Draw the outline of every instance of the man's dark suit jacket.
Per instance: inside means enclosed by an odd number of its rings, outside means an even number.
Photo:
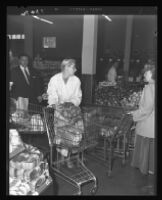
[[[32,69],[28,68],[30,73],[30,77],[29,79],[30,85],[28,85],[26,81],[23,73],[19,65],[11,70],[11,75],[10,79],[13,83],[12,89],[11,92],[11,97],[16,99],[19,97],[29,98],[29,102],[34,103],[38,103],[37,98],[38,96],[42,95],[43,91],[43,82],[39,75],[39,73],[34,69]]]

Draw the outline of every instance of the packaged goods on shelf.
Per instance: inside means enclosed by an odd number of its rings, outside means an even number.
[[[46,160],[44,158],[43,154],[40,150],[33,146],[22,142],[20,137],[18,131],[14,129],[10,129],[10,146],[14,145],[18,147],[17,148],[14,152],[10,152],[9,171],[9,194],[12,195],[32,195],[37,193],[37,195],[45,188],[47,187],[52,180],[50,177],[49,173],[48,164]],[[23,149],[19,149],[21,143],[22,146],[23,144]],[[46,183],[48,179],[49,179],[48,185],[47,183]]]
[[[9,193],[10,191],[10,195],[27,195],[31,194],[32,195],[36,193],[37,193],[37,196],[41,191],[41,187],[47,187],[49,183],[47,185],[46,183],[50,177],[48,167],[48,163],[42,162],[43,165],[42,170],[40,166],[35,167],[33,170],[25,170],[23,176],[20,178],[15,178],[17,179],[10,178],[10,188]]]

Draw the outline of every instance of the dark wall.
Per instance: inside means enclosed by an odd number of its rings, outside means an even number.
[[[102,56],[105,55],[109,55],[115,53],[122,56],[124,55],[125,42],[126,24],[126,15],[112,15],[108,16],[112,19],[112,22],[111,22],[107,20],[102,16],[99,17],[99,22],[98,43],[99,46],[98,55]],[[135,15],[133,19],[132,40],[132,53],[137,50],[140,52],[142,51],[145,52],[150,55],[154,50],[154,34],[157,29],[157,19],[155,16],[151,15]]]
[[[126,16],[122,15],[115,15],[113,16],[109,16],[112,20],[112,22],[109,21],[104,18],[102,19],[104,22],[104,27],[103,25],[104,33],[103,35],[104,39],[104,43],[103,49],[104,47],[104,53],[114,52],[115,53],[123,55],[125,43],[125,36],[126,20]]]
[[[104,80],[106,71],[108,67],[112,65],[109,61],[109,58],[122,58],[119,65],[118,74],[123,74],[123,62],[125,46],[126,28],[126,15],[112,15],[108,16],[113,20],[111,22],[107,20],[102,16],[99,16],[98,31],[98,37],[97,60],[97,65],[96,69],[97,73],[97,77],[99,81]],[[137,15],[133,17],[132,35],[131,52],[131,57],[134,61],[130,63],[130,71],[135,74],[134,70],[131,69],[139,69],[138,74],[143,65],[147,59],[151,58],[151,59],[155,57],[155,46],[156,48],[155,32],[157,29],[157,20],[155,16],[147,15]],[[140,63],[136,63],[136,59],[140,59]]]
[[[83,16],[79,15],[44,15],[39,16],[48,20],[53,21],[53,25],[43,22],[33,18],[33,53],[35,57],[38,53],[39,54],[45,59],[54,60],[61,59],[67,57],[73,57],[81,60],[82,44],[83,22]],[[25,17],[23,16],[21,16],[11,15],[7,17],[7,34],[25,34],[24,31],[24,21]],[[44,49],[43,46],[43,37],[46,36],[52,36],[56,37],[56,48],[52,49]],[[15,55],[16,55],[23,51],[24,47],[24,40],[12,40],[11,43],[11,48]]]
[[[55,15],[45,16],[41,15],[41,17],[53,21],[54,25],[51,25],[33,18],[33,52],[35,57],[39,53],[43,58],[51,60],[58,60],[62,59],[66,57],[73,57],[81,61],[82,45],[83,23],[83,16],[79,15]],[[122,57],[124,56],[125,41],[126,15],[112,15],[108,16],[113,20],[110,22],[100,15],[99,20],[98,39],[97,60],[104,55],[107,57],[114,53]],[[156,18],[153,16],[148,16],[141,15],[139,16],[134,16],[133,26],[132,45],[132,55],[136,50],[140,52],[139,54],[142,55],[140,51],[142,51],[149,55],[153,54],[154,50],[154,31],[157,30]],[[8,16],[7,27],[7,34],[19,34],[24,33],[24,23],[23,25],[24,17],[22,16]],[[56,48],[52,49],[44,49],[42,45],[43,36],[56,36]],[[13,50],[14,54],[18,54],[23,51],[24,47],[24,40],[12,40],[10,45],[12,50]]]
[[[132,55],[134,51],[140,52],[138,53],[141,54],[147,54],[148,57],[152,57],[154,56],[155,48],[155,32],[157,29],[157,19],[155,16],[151,15],[146,15],[148,16],[135,16],[134,18],[133,29],[132,46]]]
[[[7,18],[7,34],[24,34],[24,27],[23,22],[24,18],[21,16],[12,15],[8,15]],[[11,51],[12,51],[14,56],[16,56],[23,52],[24,50],[24,40],[10,40],[10,47],[9,47]]]
[[[81,58],[82,44],[83,21],[83,17],[81,16],[60,15],[56,16],[50,16],[47,18],[54,22],[54,24],[52,25],[42,22],[38,22],[40,21],[33,19],[34,25],[34,45],[33,43],[34,51],[34,55],[36,55],[39,53],[42,57],[50,60],[54,60],[61,59],[67,57]],[[56,37],[56,48],[48,49],[44,49],[42,45],[43,37],[45,36],[52,36]]]

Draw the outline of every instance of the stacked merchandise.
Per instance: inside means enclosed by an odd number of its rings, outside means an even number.
[[[43,155],[38,149],[30,145],[24,144],[23,143],[17,131],[13,129],[11,130],[10,131],[10,152],[9,173],[9,191],[10,195],[38,195],[42,190],[46,188],[52,180],[49,174],[48,165],[48,163],[44,160]],[[20,151],[15,153],[16,150],[20,148],[21,145],[24,148]]]
[[[57,144],[63,144],[69,146],[77,146],[79,145],[81,140],[82,140],[82,136],[84,131],[83,121],[80,108],[75,106],[71,103],[65,103],[56,107],[54,118],[55,130],[56,135],[55,140],[54,142]]]
[[[138,106],[140,98],[142,91],[143,85],[136,85],[124,84],[126,85],[120,84],[122,85],[118,85],[115,87],[97,87],[95,91],[95,104],[99,105],[110,106],[120,107],[134,109]]]

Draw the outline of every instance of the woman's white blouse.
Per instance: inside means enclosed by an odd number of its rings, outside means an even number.
[[[82,97],[81,84],[80,79],[76,76],[74,75],[70,77],[69,78],[66,84],[64,81],[62,75],[62,73],[58,73],[51,78],[49,82],[47,91],[48,97],[48,104],[50,105],[54,104],[58,104],[66,102],[72,102],[75,106],[79,106],[81,102]]]

